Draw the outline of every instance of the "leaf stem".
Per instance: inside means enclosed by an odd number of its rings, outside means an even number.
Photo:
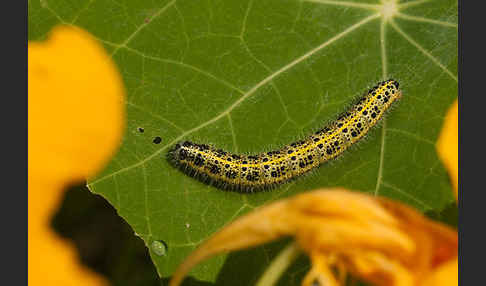
[[[301,251],[295,242],[292,242],[284,248],[272,262],[260,278],[256,284],[256,286],[270,286],[275,285],[278,280],[286,269],[292,264],[299,255]]]

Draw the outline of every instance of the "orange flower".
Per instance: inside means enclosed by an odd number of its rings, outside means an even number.
[[[446,116],[444,124],[437,143],[436,148],[440,158],[444,164],[449,173],[451,179],[456,200],[458,199],[458,103],[457,98],[456,100],[449,109],[449,110]]]
[[[124,126],[124,91],[121,78],[114,64],[101,45],[96,42],[91,35],[80,29],[72,27],[56,27],[52,32],[46,42],[29,42],[28,47],[28,203],[28,265],[29,285],[107,285],[107,281],[78,263],[74,247],[51,230],[50,221],[62,198],[66,186],[92,176],[104,166],[118,147]]]
[[[457,277],[457,268],[447,267],[445,271],[442,267],[451,261],[457,260],[457,232],[441,224],[434,222],[407,206],[387,199],[374,197],[360,193],[347,191],[342,189],[332,189],[307,192],[288,199],[281,200],[256,210],[238,219],[214,235],[191,254],[179,267],[173,276],[169,286],[178,286],[191,268],[201,261],[218,253],[255,246],[285,236],[294,236],[299,247],[311,257],[312,267],[304,279],[301,285],[310,286],[317,282],[321,285],[341,285],[334,273],[334,268],[346,270],[365,281],[381,285],[434,285],[422,283],[427,279],[431,281],[440,281],[429,277],[444,275],[440,271],[444,271],[448,274],[452,271]],[[450,280],[448,283],[435,285],[457,285],[457,281]]]

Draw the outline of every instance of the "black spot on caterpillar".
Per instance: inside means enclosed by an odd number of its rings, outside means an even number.
[[[255,155],[239,155],[224,151],[205,144],[199,144],[187,141],[178,143],[168,154],[170,162],[188,175],[201,181],[222,189],[243,192],[252,192],[260,190],[272,189],[276,186],[294,179],[326,162],[340,155],[347,149],[366,135],[369,130],[376,125],[395,100],[401,97],[401,92],[397,81],[391,79],[380,83],[370,90],[346,111],[325,127],[304,139],[285,146],[281,149]]]

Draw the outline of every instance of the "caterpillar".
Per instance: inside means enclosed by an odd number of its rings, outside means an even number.
[[[206,144],[199,144],[187,141],[177,143],[168,153],[170,162],[185,173],[192,177],[221,189],[246,193],[255,191],[271,189],[283,183],[288,182],[306,173],[322,164],[340,155],[347,149],[366,135],[370,129],[376,125],[394,102],[401,97],[398,81],[391,79],[379,83],[360,98],[335,120],[305,139],[287,145],[278,150],[252,155],[233,154]]]

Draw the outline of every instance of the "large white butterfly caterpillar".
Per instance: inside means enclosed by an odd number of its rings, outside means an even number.
[[[198,144],[187,141],[179,143],[169,152],[169,157],[172,163],[190,176],[223,189],[244,192],[251,192],[259,190],[270,189],[278,185],[289,181],[317,167],[321,164],[340,155],[348,148],[366,135],[369,130],[376,125],[395,100],[401,97],[401,92],[397,81],[391,79],[380,83],[369,91],[346,111],[328,125],[303,140],[289,144],[278,150],[254,155],[244,155],[232,154],[205,144]]]

